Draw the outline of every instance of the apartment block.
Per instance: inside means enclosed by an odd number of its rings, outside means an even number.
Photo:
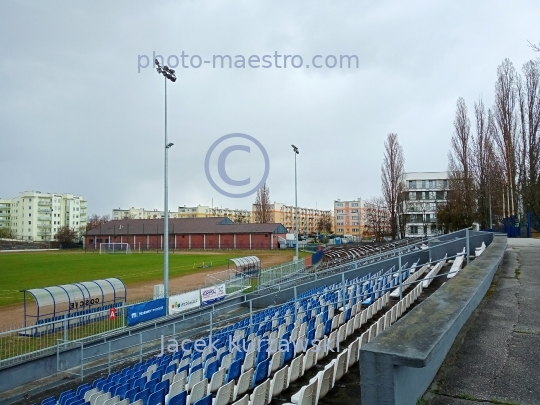
[[[334,228],[336,234],[351,235],[356,239],[360,240],[364,230],[365,218],[366,202],[360,198],[353,200],[344,200],[338,199],[334,201]]]
[[[240,223],[249,223],[251,214],[248,210],[244,210],[224,208],[213,208],[209,206],[200,205],[196,206],[178,206],[178,212],[173,212],[169,211],[169,218],[197,218],[220,217],[229,217],[233,222]],[[158,219],[164,217],[163,210],[147,210],[143,208],[135,208],[133,207],[129,209],[113,209],[111,218],[114,220],[133,219]]]
[[[87,202],[80,196],[69,194],[43,193],[38,191],[19,192],[19,196],[11,199],[0,199],[0,227],[10,229],[13,238],[26,240],[47,241],[53,240],[57,232],[64,226],[68,226],[80,236],[84,234],[87,220]]]
[[[329,210],[322,210],[302,207],[298,207],[298,220],[299,234],[316,234],[318,231],[317,226],[320,218],[325,215],[331,216],[332,212]],[[269,210],[271,214],[270,222],[276,223],[280,223],[288,229],[288,232],[294,232],[296,226],[295,223],[295,206],[287,205],[275,202],[269,206]],[[257,206],[253,204],[251,217],[252,222],[256,222],[256,216]]]
[[[153,210],[149,210],[142,208],[135,208],[133,207],[128,209],[113,209],[111,218],[112,220],[135,219],[158,219],[164,217],[164,211],[155,209]],[[177,213],[169,211],[169,218],[177,218],[179,217]]]
[[[448,182],[448,172],[411,172],[404,174],[403,181],[404,189],[403,201],[400,207],[399,217],[404,225],[405,233],[405,237],[426,236],[433,236],[439,233],[439,229],[437,218],[438,208],[447,202]]]

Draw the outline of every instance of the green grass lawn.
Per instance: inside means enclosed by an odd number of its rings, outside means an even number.
[[[102,254],[78,252],[60,252],[0,253],[0,307],[23,302],[23,295],[19,290],[35,288],[114,277],[119,278],[127,285],[135,283],[161,279],[163,270],[163,253]],[[198,271],[209,270],[198,268],[203,263],[212,262],[212,267],[219,271],[219,267],[226,268],[228,259],[251,255],[261,256],[274,255],[286,255],[291,256],[292,251],[270,251],[193,252],[169,255],[169,276],[174,277],[184,275]]]

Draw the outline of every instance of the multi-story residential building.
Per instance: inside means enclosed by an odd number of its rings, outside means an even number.
[[[135,208],[133,207],[129,209],[112,209],[112,220],[133,219],[154,219],[163,218],[164,214],[163,215],[164,211],[155,209],[153,210],[147,210],[143,208]],[[169,218],[177,218],[179,217],[177,213],[169,211]]]
[[[403,202],[399,208],[399,218],[405,232],[405,237],[424,236],[432,236],[438,234],[439,230],[437,219],[437,213],[440,206],[446,203],[447,199],[448,185],[448,172],[413,172],[409,173],[405,173],[403,178],[404,188]]]
[[[300,234],[316,234],[318,231],[317,226],[320,218],[325,215],[331,216],[332,212],[329,210],[322,210],[302,207],[298,207],[298,225]],[[293,232],[295,228],[295,206],[291,206],[275,202],[269,206],[270,218],[270,222],[276,223],[280,223],[286,227],[289,232]],[[258,209],[254,203],[252,206],[251,222],[256,222],[255,213]]]
[[[0,235],[4,235],[6,231],[7,232],[11,231],[11,199],[0,199]]]
[[[53,240],[56,234],[62,227],[67,226],[76,232],[80,236],[84,235],[87,218],[87,203],[82,197],[71,194],[42,193],[38,191],[20,192],[19,196],[8,200],[0,200],[0,218],[9,218],[1,221],[3,228],[8,224],[13,238],[26,240],[47,241]]]
[[[219,217],[228,216],[233,222],[237,222],[249,223],[251,214],[248,210],[244,210],[223,208],[212,208],[208,206],[199,205],[190,207],[184,206],[178,206],[178,212],[173,212],[169,211],[169,218],[196,218]],[[153,210],[147,210],[143,208],[135,208],[133,207],[129,209],[114,209],[112,212],[112,220],[131,219],[152,219],[163,218],[163,211],[155,209]]]
[[[354,239],[361,239],[365,225],[365,212],[366,208],[365,206],[366,202],[360,198],[356,200],[342,201],[338,199],[334,201],[334,227],[336,234],[348,235],[352,235]]]

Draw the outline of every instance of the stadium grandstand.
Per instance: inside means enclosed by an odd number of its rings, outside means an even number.
[[[81,349],[81,383],[35,403],[46,405],[158,405],[265,405],[274,403],[316,404],[332,390],[349,370],[359,361],[361,348],[393,325],[428,292],[433,290],[433,280],[440,286],[449,276],[441,271],[448,259],[454,264],[459,257],[459,271],[464,263],[483,253],[493,235],[477,232],[471,237],[448,237],[446,241],[425,241],[428,249],[412,246],[395,245],[387,250],[384,259],[378,251],[377,260],[372,264],[367,252],[344,264],[296,280],[288,278],[281,287],[278,279],[270,289],[258,291],[229,303],[223,302],[224,308],[209,307],[206,319],[199,310],[195,323],[202,327],[162,329],[160,339],[144,340],[144,331],[130,331],[124,346],[114,344],[114,351],[121,351],[120,359],[111,363],[111,341],[109,347],[107,371],[104,375],[88,374],[85,382],[82,370],[84,355]],[[87,360],[95,367],[98,345],[87,348],[95,353]]]

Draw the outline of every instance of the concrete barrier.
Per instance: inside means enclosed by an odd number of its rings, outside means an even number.
[[[486,294],[504,254],[507,244],[507,237],[497,235],[482,255],[471,263],[456,277],[446,283],[423,302],[389,329],[378,335],[376,339],[362,347],[360,353],[361,375],[361,404],[414,405],[428,388],[451,347],[459,331]]]

